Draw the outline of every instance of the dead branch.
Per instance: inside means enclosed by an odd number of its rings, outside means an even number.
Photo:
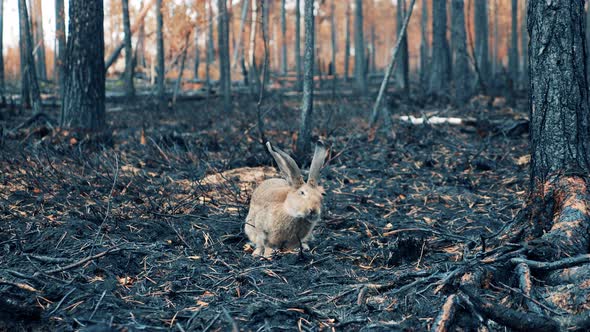
[[[430,331],[435,332],[444,332],[449,331],[450,326],[453,321],[457,307],[458,303],[459,303],[458,298],[456,294],[450,294],[447,298],[441,310],[435,320]]]
[[[586,254],[573,257],[567,258],[552,262],[544,262],[532,260],[521,258],[513,258],[509,261],[514,264],[525,264],[529,267],[534,270],[541,271],[545,272],[554,270],[567,268],[576,266],[588,263],[590,263],[590,254]]]
[[[61,272],[77,267],[86,263],[104,256],[108,254],[115,253],[124,250],[124,248],[112,248],[105,251],[89,257],[87,257],[81,260],[63,267],[54,269],[47,271],[43,273],[50,274],[57,273]]]

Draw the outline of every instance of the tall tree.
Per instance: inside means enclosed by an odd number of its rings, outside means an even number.
[[[157,52],[156,56],[157,60],[157,95],[160,106],[162,108],[165,96],[165,70],[164,53],[163,28],[162,0],[156,0],[156,36]]]
[[[252,0],[252,15],[250,32],[249,49],[249,54],[250,76],[253,84],[251,86],[252,90],[251,91],[253,94],[260,90],[258,88],[260,83],[258,73],[256,61],[256,38],[257,28],[258,6],[258,0]]]
[[[498,58],[499,42],[500,41],[499,34],[499,9],[498,0],[493,1],[494,8],[493,15],[493,35],[494,41],[492,45],[491,73],[494,77],[499,71],[500,62]]]
[[[432,27],[433,33],[433,50],[431,67],[431,71],[429,91],[432,94],[443,94],[449,80],[450,58],[449,48],[447,38],[447,0],[439,0],[437,1],[433,1]]]
[[[333,76],[333,83],[335,83],[336,77],[336,55],[337,51],[336,28],[336,19],[335,0],[332,0],[330,5],[331,11],[330,19],[331,33],[331,55],[330,72]]]
[[[3,23],[4,15],[3,0],[0,0],[0,97],[4,97],[5,91],[5,72],[4,67],[3,46]]]
[[[19,28],[21,43],[21,65],[21,78],[24,83],[26,80],[26,88],[23,88],[22,92],[27,94],[22,94],[23,101],[23,105],[27,105],[25,101],[30,99],[32,103],[34,113],[39,114],[41,111],[41,102],[40,91],[37,79],[33,54],[33,49],[30,26],[30,22],[28,16],[27,6],[25,0],[18,0],[19,24]]]
[[[421,23],[421,32],[420,55],[420,82],[423,87],[427,86],[427,82],[429,78],[429,64],[430,50],[428,38],[428,0],[422,0]]]
[[[214,18],[213,17],[212,0],[207,0],[207,4],[208,12],[207,16],[208,32],[207,42],[206,65],[206,78],[207,90],[209,91],[211,86],[210,67],[212,62],[213,62],[215,50],[214,49],[213,26],[213,22]]]
[[[355,74],[356,86],[359,92],[361,92],[364,96],[368,90],[366,79],[365,46],[364,42],[363,23],[363,5],[362,0],[355,0]]]
[[[409,59],[408,50],[407,35],[404,34],[401,40],[400,49],[400,64],[398,68],[399,81],[403,92],[406,97],[409,92]],[[397,0],[397,31],[399,36],[403,26],[403,22],[405,15],[405,0]]]
[[[69,16],[68,37],[65,67],[66,67],[65,86],[62,108],[61,123],[63,127],[77,128],[96,132],[101,131],[106,127],[105,116],[105,81],[103,7],[103,0],[78,0],[69,2]]]
[[[345,81],[349,81],[349,74],[350,52],[350,14],[351,16],[350,9],[350,3],[346,3],[346,7],[347,5],[345,15],[346,15],[345,26],[345,36],[344,69],[344,75]]]
[[[238,59],[239,54],[241,53],[243,58],[243,54],[244,50],[243,41],[242,34],[243,36],[247,15],[249,12],[249,0],[243,0],[242,3],[242,9],[239,28],[238,33],[237,42],[235,46],[232,61],[232,69],[236,67],[239,62]]]
[[[66,41],[65,18],[64,0],[55,0],[55,50],[54,69],[54,73],[60,97],[63,95],[65,74],[64,70],[65,66]]]
[[[513,85],[516,85],[519,80],[518,45],[518,0],[511,0],[511,42],[509,54],[509,69]]]
[[[30,0],[31,15],[30,16],[32,24],[33,46],[35,58],[36,66],[36,73],[38,78],[42,80],[47,80],[46,61],[45,47],[44,43],[43,20],[43,15],[41,3],[41,0]]]
[[[469,96],[469,90],[470,86],[469,77],[469,56],[467,52],[464,7],[464,0],[452,0],[452,38],[453,56],[454,62],[452,67],[455,92],[455,97],[456,103],[460,105],[465,103]]]
[[[489,40],[488,33],[488,7],[487,0],[475,0],[475,56],[480,76],[479,78],[486,83],[489,81],[490,72],[489,55],[489,48],[488,44]]]
[[[528,0],[523,0],[522,3],[521,32],[521,53],[522,61],[520,61],[522,66],[521,70],[522,80],[523,86],[528,87],[528,75],[529,77],[528,68],[528,60],[529,62],[528,51],[529,37],[527,29],[527,8]],[[590,66],[587,67],[590,68]]]
[[[298,91],[301,87],[302,77],[301,54],[300,46],[301,44],[300,39],[301,31],[301,27],[300,0],[295,0],[295,61],[296,65],[297,87]]]
[[[530,172],[531,186],[530,191],[532,199],[537,198],[540,205],[530,220],[534,221],[533,228],[541,238],[534,253],[543,255],[541,260],[551,260],[587,253],[590,242],[587,194],[588,175],[590,171],[590,108],[588,100],[588,83],[585,70],[586,43],[584,33],[584,5],[583,1],[554,0],[552,1],[529,1],[528,18],[530,66],[530,113],[531,167]],[[548,200],[553,202],[550,209],[545,208]]]
[[[195,55],[195,59],[193,69],[193,79],[198,79],[199,75],[200,59],[200,35],[199,24],[198,19],[195,24],[194,35]]]
[[[229,56],[229,44],[228,21],[228,14],[226,4],[226,0],[218,0],[217,5],[219,13],[218,16],[218,47],[219,57],[220,79],[220,87],[223,98],[224,111],[228,112],[231,111],[232,107],[231,84],[231,76]]]
[[[304,6],[305,41],[304,48],[304,69],[303,92],[303,97],[301,109],[301,120],[299,134],[296,149],[297,155],[299,159],[306,155],[309,150],[311,135],[313,104],[313,96],[314,84],[313,80],[314,74],[314,46],[315,40],[314,13],[314,0],[304,0]]]
[[[129,7],[128,0],[122,0],[122,5],[123,23],[124,31],[125,53],[125,74],[124,72],[125,92],[128,97],[134,97],[135,91],[133,79],[134,75],[134,66],[133,61],[131,33],[129,14]]]
[[[141,23],[138,27],[138,32],[135,50],[135,66],[140,66],[146,68],[145,51],[145,41],[146,37],[144,20],[143,19]],[[145,5],[143,0],[142,0],[140,4],[140,15],[145,9]],[[151,2],[150,4],[149,6],[151,6]]]
[[[281,0],[281,48],[282,52],[281,63],[281,70],[282,74],[286,74],[287,70],[287,65],[288,61],[287,56],[287,49],[286,30],[287,32],[286,25],[286,10],[285,8],[286,0]]]

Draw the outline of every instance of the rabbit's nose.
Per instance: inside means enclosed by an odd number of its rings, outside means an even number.
[[[318,211],[314,209],[310,209],[308,215],[309,213],[309,216],[313,217],[317,215],[318,213]]]

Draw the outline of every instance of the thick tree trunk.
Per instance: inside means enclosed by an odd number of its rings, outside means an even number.
[[[55,45],[54,74],[58,89],[58,93],[61,99],[64,89],[65,67],[66,40],[65,17],[64,0],[55,0],[55,31],[56,29],[55,38]]]
[[[262,22],[262,32],[263,36],[269,36],[270,20],[270,10],[271,0],[260,0],[262,5],[261,9],[262,17],[261,16]],[[263,71],[261,74],[265,76],[262,79],[268,82],[270,77],[270,70]],[[277,57],[275,61],[279,59]]]
[[[334,85],[336,81],[336,61],[337,49],[336,26],[336,17],[335,4],[335,0],[331,0],[331,23],[330,21],[331,28],[331,56],[330,73],[333,78]]]
[[[408,47],[407,36],[405,33],[401,40],[400,49],[400,63],[398,71],[400,85],[405,96],[409,95],[409,64]],[[397,0],[397,31],[399,36],[403,26],[403,22],[405,15],[406,10],[405,7],[405,0]]]
[[[27,95],[23,95],[23,101],[28,99],[29,95],[33,106],[33,110],[35,114],[39,114],[41,111],[41,102],[40,91],[37,79],[33,54],[33,48],[26,2],[25,0],[18,0],[19,20],[19,24],[21,43],[21,60],[24,61],[24,67],[21,63],[21,73],[23,81],[27,81]]]
[[[231,111],[232,107],[231,84],[231,76],[229,58],[229,44],[228,21],[228,15],[225,0],[218,0],[217,5],[219,11],[218,18],[218,47],[219,57],[220,79],[220,88],[223,98],[223,102],[224,110],[227,112]]]
[[[362,0],[355,0],[355,25],[354,29],[355,33],[355,75],[356,87],[358,91],[364,95],[366,95],[368,89],[366,81],[366,76],[365,49],[363,27],[363,7]]]
[[[3,98],[5,93],[5,71],[4,67],[3,46],[3,29],[4,13],[3,0],[0,0],[0,98]]]
[[[518,51],[518,0],[511,0],[511,42],[509,54],[509,66],[510,76],[512,80],[514,87],[519,80],[519,74]]]
[[[344,70],[344,75],[345,81],[349,82],[349,74],[350,52],[350,14],[351,16],[350,9],[350,4],[347,4],[346,14],[345,29],[345,37]]]
[[[164,59],[165,57],[164,52],[163,29],[162,1],[163,0],[156,0],[156,45],[157,51],[156,55],[157,61],[157,95],[159,103],[161,109],[164,102],[165,94],[165,64]]]
[[[421,33],[420,56],[420,82],[423,87],[426,87],[430,76],[429,65],[430,50],[428,38],[428,0],[423,0],[422,4],[421,19]]]
[[[489,39],[488,34],[488,0],[475,0],[475,56],[480,75],[479,79],[483,80],[487,86],[490,79],[489,47],[488,44]]]
[[[101,131],[105,128],[105,87],[103,13],[103,0],[78,0],[69,2],[69,16],[68,39],[65,64],[66,68],[65,85],[61,122],[62,127],[75,128],[96,132]]]
[[[123,23],[124,31],[125,53],[125,72],[124,74],[125,90],[127,97],[131,98],[135,96],[135,91],[133,79],[134,75],[134,70],[132,48],[131,31],[130,27],[129,10],[128,0],[122,0],[122,5]]]
[[[140,66],[146,68],[145,51],[145,41],[146,37],[145,28],[145,24],[140,24],[138,28],[138,33],[135,52],[135,66]],[[140,12],[144,11],[144,3],[142,0],[140,7]],[[132,31],[133,34],[133,28]]]
[[[299,134],[297,142],[296,151],[298,158],[301,159],[306,155],[310,148],[313,105],[313,96],[314,84],[313,80],[314,74],[314,53],[315,33],[313,7],[314,0],[305,0],[304,15],[305,33],[304,56],[304,69],[303,92],[303,97],[301,109],[301,120]]]
[[[282,56],[281,61],[282,59],[281,66],[281,72],[285,75],[288,69],[287,47],[286,32],[287,30],[286,25],[286,14],[285,5],[286,1],[285,0],[281,0],[281,36],[282,34],[281,42]]]
[[[586,43],[584,33],[584,10],[582,1],[554,0],[552,2],[540,1],[530,1],[528,12],[528,29],[531,37],[529,49],[531,79],[530,83],[531,101],[530,117],[531,121],[531,197],[533,201],[538,201],[537,210],[533,209],[533,236],[542,236],[533,243],[533,256],[545,259],[555,259],[587,252],[590,244],[590,225],[587,181],[590,170],[590,108],[588,102],[588,84],[585,71],[586,51]]]
[[[27,71],[27,54],[28,54],[25,41],[26,40],[25,29],[26,29],[24,21],[21,17],[20,4],[21,0],[17,0],[19,1],[19,46],[20,62],[19,60],[20,68],[21,90],[21,108],[26,109],[30,107],[30,90]]]
[[[447,30],[447,0],[433,1],[433,49],[430,81],[429,92],[432,94],[443,94],[447,87],[449,79],[450,57],[449,48],[446,34]]]
[[[36,67],[35,65],[37,77],[41,80],[47,80],[46,59],[44,40],[43,23],[43,15],[42,11],[41,0],[30,0],[31,15],[30,16],[32,24],[33,46],[34,53],[35,57]]]
[[[452,0],[452,41],[454,58],[453,69],[453,78],[455,90],[455,100],[458,105],[464,104],[469,98],[470,83],[469,80],[470,76],[469,71],[469,56],[467,52],[464,7],[464,0]]]

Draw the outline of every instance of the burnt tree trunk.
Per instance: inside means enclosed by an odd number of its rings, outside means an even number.
[[[407,34],[404,34],[401,40],[400,49],[400,65],[398,66],[399,70],[398,74],[400,84],[403,92],[406,97],[409,93],[409,62],[408,49]],[[397,0],[397,31],[399,37],[403,26],[403,22],[405,15],[405,0]]]
[[[349,81],[349,74],[350,52],[350,4],[347,4],[346,14],[345,27],[345,36],[344,69],[344,75],[345,81]]]
[[[239,58],[244,59],[243,52],[244,54],[243,37],[244,29],[246,21],[247,15],[249,12],[249,0],[243,0],[242,3],[242,10],[240,18],[240,23],[238,33],[237,41],[235,45],[232,61],[231,67],[232,69],[236,67],[240,61],[238,58],[240,54],[243,55]]]
[[[450,59],[450,53],[446,34],[447,30],[447,0],[433,1],[433,48],[429,93],[437,95],[444,94],[444,90],[446,90],[449,79]]]
[[[528,83],[529,71],[528,66],[529,60],[528,51],[529,37],[527,29],[527,8],[528,0],[523,0],[522,3],[521,32],[521,58],[522,56],[521,65],[522,84],[524,87],[528,87]]]
[[[513,88],[519,80],[518,41],[518,0],[511,0],[511,34],[509,56],[509,64],[510,78],[512,81]]]
[[[301,43],[300,39],[301,33],[301,27],[300,0],[295,0],[295,60],[296,68],[297,84],[297,89],[300,90],[302,86],[301,84],[302,80],[302,76],[301,53]]]
[[[122,0],[122,6],[123,22],[124,32],[125,54],[125,66],[124,79],[125,91],[126,95],[130,98],[134,97],[135,93],[134,82],[133,83],[134,70],[132,48],[131,32],[129,14],[129,7],[128,0]]]
[[[206,64],[206,74],[207,94],[211,89],[211,82],[210,67],[213,60],[215,52],[214,48],[213,29],[213,15],[212,4],[211,0],[207,0],[207,11],[208,11],[207,15],[208,33],[207,41]]]
[[[218,49],[219,57],[220,79],[220,88],[223,99],[223,106],[225,111],[227,112],[231,111],[232,106],[231,85],[231,77],[229,55],[229,44],[228,21],[228,15],[225,0],[218,0],[217,5],[219,13],[218,14]]]
[[[23,87],[23,93],[28,93],[22,96],[24,102],[29,96],[32,103],[34,113],[37,114],[41,112],[41,102],[40,91],[37,79],[33,54],[33,47],[31,37],[30,24],[25,0],[19,0],[18,3],[20,36],[21,40],[21,61],[25,62],[21,64],[21,74],[23,82],[26,82],[26,91]]]
[[[42,11],[41,0],[30,0],[30,5],[31,11],[30,16],[32,24],[33,47],[36,65],[35,65],[37,77],[41,80],[47,80],[46,61],[43,26],[43,15]]]
[[[582,1],[554,0],[550,2],[542,1],[530,1],[528,11],[528,29],[531,40],[529,45],[530,63],[530,73],[531,165],[530,172],[531,186],[530,191],[533,201],[540,200],[539,204],[533,207],[532,220],[532,237],[540,237],[532,249],[532,256],[549,260],[588,252],[590,242],[587,181],[590,170],[590,109],[588,101],[588,84],[585,71],[586,51],[584,5]]]
[[[365,49],[363,27],[363,7],[362,0],[355,0],[355,24],[354,28],[355,36],[354,35],[355,43],[355,75],[356,87],[358,91],[364,95],[366,95],[368,89],[366,81],[366,72],[365,53]]]
[[[281,70],[282,74],[286,74],[288,68],[287,67],[288,60],[287,55],[287,49],[286,30],[287,32],[286,23],[286,17],[285,0],[281,0],[281,43],[282,55]]]
[[[69,32],[67,46],[65,68],[66,66],[65,87],[62,108],[61,124],[63,127],[74,128],[96,132],[102,131],[105,127],[105,82],[103,8],[103,0],[77,0],[69,3]]]
[[[305,41],[304,48],[304,67],[303,96],[301,110],[301,120],[299,134],[296,149],[297,155],[300,160],[305,156],[309,149],[311,134],[313,103],[313,96],[314,84],[313,80],[314,72],[314,53],[315,33],[313,7],[314,0],[304,0],[304,6]]]
[[[3,46],[3,25],[4,15],[3,0],[0,0],[0,98],[3,98],[5,93],[5,71],[4,67]]]
[[[489,48],[488,25],[488,0],[475,0],[475,55],[476,61],[479,71],[479,79],[483,80],[486,85],[489,81],[490,77]]]
[[[420,82],[423,87],[426,87],[429,77],[429,62],[430,52],[428,36],[428,0],[423,0],[422,4],[421,19],[420,27],[421,27],[420,60]]]
[[[194,41],[195,49],[195,59],[193,69],[193,79],[197,80],[199,76],[200,58],[200,46],[199,48],[200,36],[199,23],[198,21],[195,25],[194,33],[195,35]]]
[[[454,62],[452,67],[455,92],[455,102],[459,105],[461,105],[468,101],[470,85],[469,78],[469,56],[467,52],[464,7],[464,0],[452,0],[452,36],[453,56]]]
[[[163,0],[156,0],[156,44],[157,52],[156,56],[157,60],[157,95],[159,104],[161,109],[164,102],[165,94],[165,72],[164,51],[163,28],[162,1]]]
[[[64,88],[65,66],[66,38],[64,0],[55,0],[55,44],[54,75],[58,89],[58,93],[60,97],[63,95]]]

